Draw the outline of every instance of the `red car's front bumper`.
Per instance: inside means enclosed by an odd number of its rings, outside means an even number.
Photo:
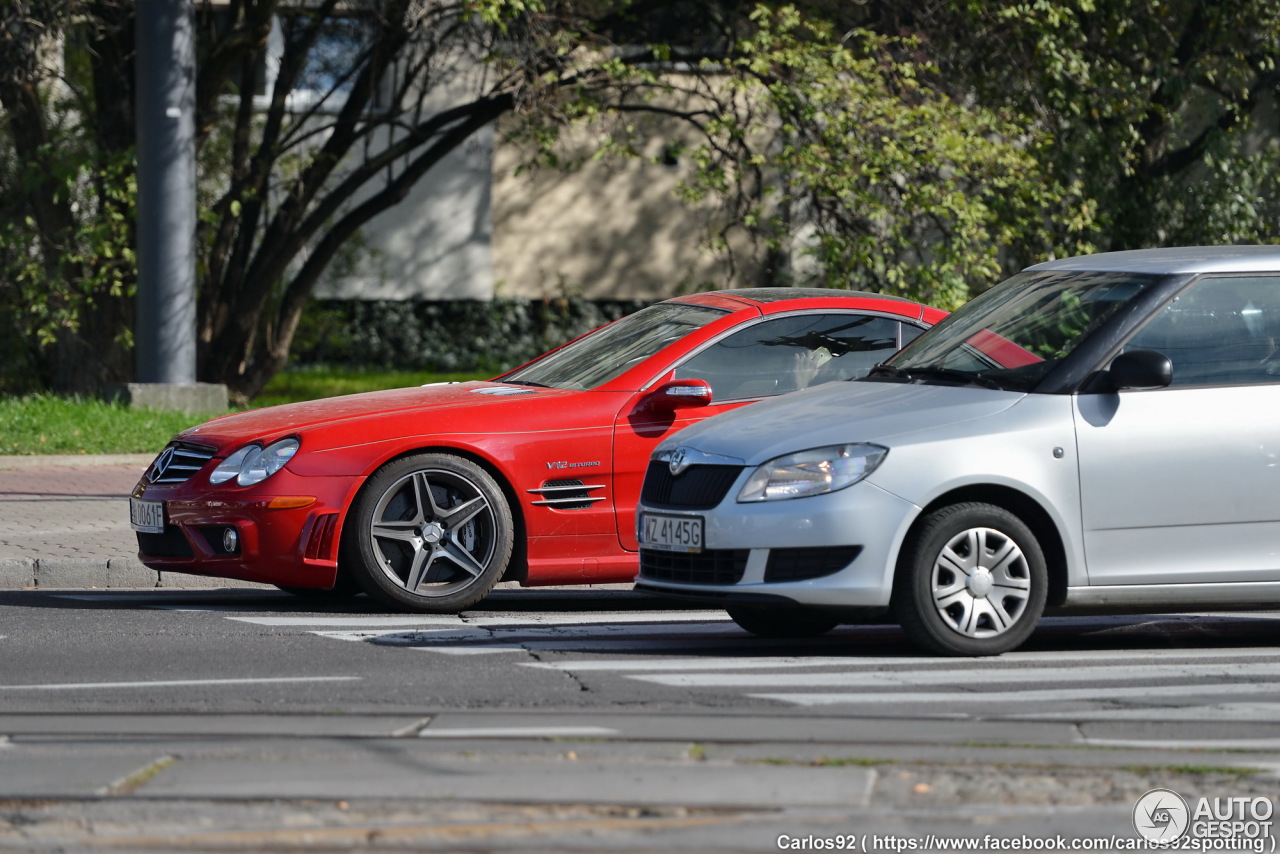
[[[348,502],[358,488],[362,479],[350,477],[298,477],[285,469],[253,488],[209,486],[205,473],[198,473],[189,481],[175,485],[153,485],[143,478],[132,493],[134,498],[164,502],[164,533],[137,533],[140,560],[152,569],[301,587],[328,588],[335,583],[342,517]]]

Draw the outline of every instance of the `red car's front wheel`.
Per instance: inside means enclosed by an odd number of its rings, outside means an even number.
[[[390,462],[372,475],[351,507],[341,556],[342,566],[372,598],[402,610],[432,613],[452,613],[466,608],[483,598],[505,573],[513,548],[513,526],[511,511],[498,484],[483,468],[464,458],[443,454],[420,454]]]

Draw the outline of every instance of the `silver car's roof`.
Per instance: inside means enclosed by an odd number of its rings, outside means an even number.
[[[1036,271],[1051,271],[1055,270],[1125,272],[1160,274],[1194,274],[1210,272],[1237,273],[1262,272],[1280,272],[1280,246],[1264,245],[1241,245],[1235,246],[1185,247],[1135,250],[1084,255],[1046,262],[1027,268]]]

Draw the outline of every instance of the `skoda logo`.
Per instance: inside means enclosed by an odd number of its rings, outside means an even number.
[[[175,451],[173,447],[167,447],[156,460],[148,472],[148,480],[153,483],[158,482],[164,474],[172,461]]]
[[[678,476],[689,467],[690,463],[686,460],[687,450],[683,446],[675,450],[671,455],[668,461],[669,470],[672,476]]]

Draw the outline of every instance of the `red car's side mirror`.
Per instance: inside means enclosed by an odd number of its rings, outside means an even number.
[[[652,408],[663,411],[669,411],[706,406],[712,401],[712,389],[706,381],[698,379],[678,379],[663,383],[651,391],[645,402]]]

